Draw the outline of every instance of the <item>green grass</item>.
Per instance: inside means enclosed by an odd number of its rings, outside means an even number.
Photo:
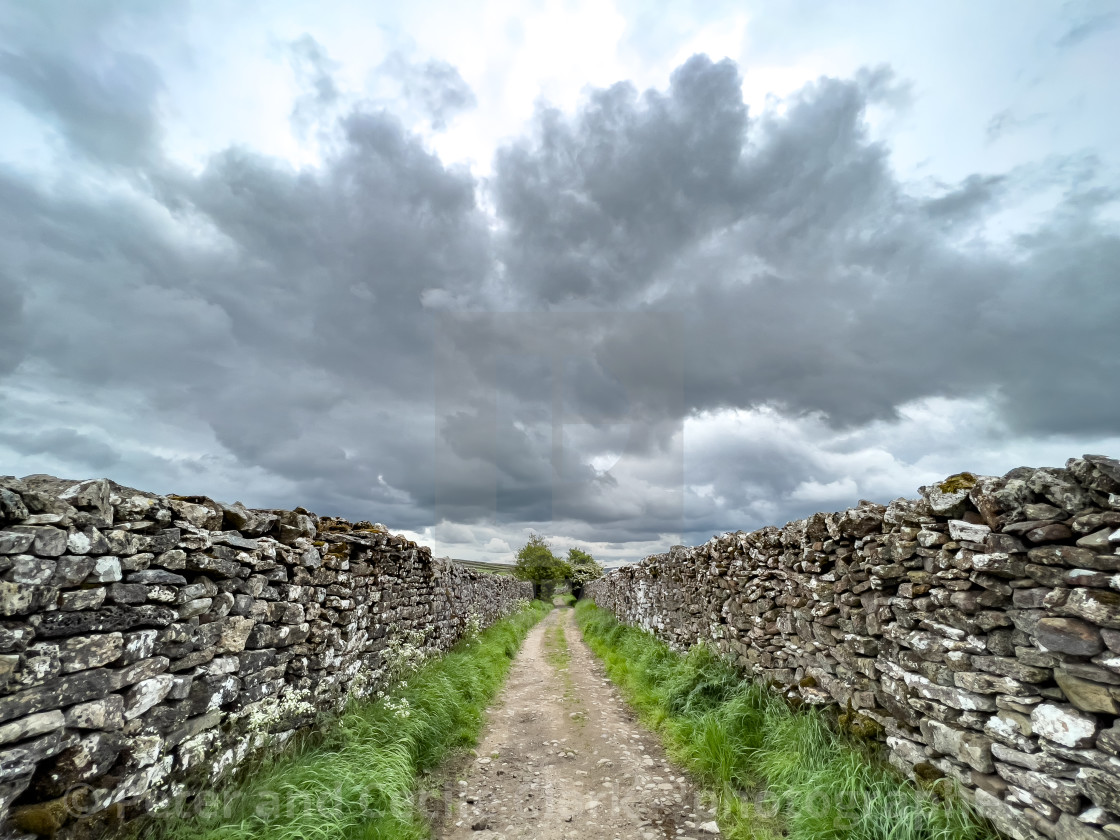
[[[570,663],[570,653],[564,629],[563,623],[557,622],[544,636],[544,644],[547,656],[552,665],[559,670],[566,670]]]
[[[178,840],[388,840],[417,840],[428,836],[427,825],[415,807],[413,794],[420,774],[435,767],[449,752],[475,744],[485,710],[505,680],[513,658],[529,630],[552,608],[538,600],[519,613],[501,621],[424,666],[391,696],[395,704],[407,699],[408,717],[403,717],[377,701],[354,702],[317,737],[309,738],[271,759],[239,783],[221,791],[212,807],[193,819],[164,819],[144,834]]]
[[[879,758],[877,745],[838,732],[822,710],[810,707],[795,711],[783,698],[758,682],[743,679],[729,664],[702,645],[680,655],[648,633],[619,624],[612,614],[584,600],[576,606],[576,618],[590,647],[603,661],[610,676],[646,722],[660,734],[672,757],[689,768],[714,797],[723,835],[734,840],[767,840],[783,836],[800,840],[971,840],[993,837],[964,802],[951,795],[943,801],[912,786]]]

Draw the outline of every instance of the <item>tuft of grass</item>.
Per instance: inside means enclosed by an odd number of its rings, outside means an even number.
[[[546,633],[543,639],[547,657],[553,666],[562,671],[567,671],[570,664],[570,653],[563,624],[557,621],[554,626]]]
[[[608,673],[646,722],[659,733],[672,757],[689,768],[714,797],[723,834],[732,840],[775,840],[780,837],[802,840],[983,840],[996,837],[956,795],[940,800],[908,783],[880,759],[873,746],[836,730],[823,711],[809,706],[795,711],[782,697],[756,681],[743,679],[730,664],[702,645],[680,655],[649,633],[620,624],[611,613],[583,600],[576,607],[576,618],[589,646],[603,660]]]
[[[429,836],[427,824],[417,809],[413,795],[419,774],[434,767],[453,750],[475,744],[485,711],[503,683],[514,658],[528,632],[552,607],[537,600],[520,612],[463,641],[440,658],[429,663],[391,694],[392,705],[377,701],[355,701],[315,739],[306,739],[262,764],[258,771],[221,791],[201,813],[191,818],[175,817],[153,820],[144,835],[172,840],[362,840],[420,840]]]

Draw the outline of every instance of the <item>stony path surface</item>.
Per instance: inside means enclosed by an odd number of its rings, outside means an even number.
[[[675,838],[712,838],[718,832],[710,812],[702,806],[697,791],[682,771],[669,763],[656,737],[640,726],[581,637],[570,607],[553,610],[529,635],[511,670],[510,678],[493,708],[474,760],[451,784],[451,807],[445,810],[440,836],[449,840],[507,840],[513,838],[612,840]]]

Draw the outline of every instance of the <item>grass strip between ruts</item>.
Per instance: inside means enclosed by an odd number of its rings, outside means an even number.
[[[324,732],[276,755],[239,782],[225,788],[201,814],[190,818],[154,819],[146,834],[181,840],[416,840],[429,836],[426,823],[415,807],[413,794],[419,774],[433,768],[454,749],[475,744],[487,708],[506,679],[513,659],[528,632],[552,607],[537,600],[523,610],[499,622],[428,663],[390,694],[389,701],[353,701],[341,715],[325,723]]]
[[[716,799],[722,834],[732,840],[768,840],[779,837],[807,840],[971,840],[994,837],[968,805],[952,793],[943,800],[911,785],[881,759],[878,746],[839,732],[823,710],[811,707],[794,710],[786,700],[758,681],[743,678],[733,667],[702,644],[681,655],[646,631],[620,624],[611,613],[586,600],[576,606],[576,619],[589,646],[604,663],[608,674],[646,723],[658,732],[672,757],[688,768]]]

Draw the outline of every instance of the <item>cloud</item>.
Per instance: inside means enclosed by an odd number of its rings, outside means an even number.
[[[291,119],[298,136],[306,136],[313,127],[325,121],[342,99],[342,95],[334,79],[338,64],[332,60],[320,43],[306,33],[289,44],[289,60],[304,91],[293,104]]]
[[[772,405],[793,413],[818,412],[843,427],[896,417],[898,405],[928,396],[965,397],[1003,389],[1015,407],[1008,419],[1030,432],[1106,431],[1120,409],[1120,401],[1100,392],[1096,400],[1077,399],[1092,390],[1092,382],[1114,379],[1111,359],[1120,357],[1120,339],[1099,317],[1120,307],[1107,273],[1117,263],[1115,226],[1082,202],[1088,186],[1066,179],[1066,200],[1044,228],[1018,240],[1015,259],[975,238],[960,243],[958,232],[981,221],[1011,184],[1004,175],[974,175],[934,200],[913,197],[891,171],[887,149],[869,138],[864,115],[874,92],[861,81],[821,79],[798,94],[782,112],[764,113],[747,125],[734,65],[693,58],[675,73],[668,94],[639,94],[623,85],[594,93],[574,118],[546,111],[538,116],[535,142],[520,141],[499,154],[495,174],[498,214],[511,225],[501,251],[507,275],[517,277],[515,293],[530,306],[591,305],[672,312],[680,316],[684,342],[685,403],[691,410]],[[624,328],[602,337],[601,353],[631,359],[639,378],[655,384],[660,367]],[[1060,326],[1074,340],[1046,340]],[[1078,404],[1059,418],[1055,404]],[[1087,306],[1092,288],[1102,307]]]
[[[98,471],[110,468],[120,460],[120,455],[109,444],[71,428],[57,428],[44,431],[20,433],[0,432],[0,443],[26,455],[48,456],[76,466],[77,468]]]
[[[144,51],[143,37],[159,24],[167,25],[176,13],[171,8],[138,7],[124,2],[97,2],[82,4],[81,8],[47,0],[41,3],[11,5],[0,11],[0,26],[5,32],[5,45],[0,50],[0,92],[12,98],[54,130],[63,139],[69,152],[87,161],[116,168],[121,176],[152,162],[161,152],[164,84],[160,68]],[[136,41],[120,38],[120,29],[128,30]]]
[[[749,114],[737,65],[696,55],[675,69],[666,88],[641,91],[629,81],[590,90],[574,112],[541,104],[530,125],[499,148],[487,180],[443,162],[427,143],[417,113],[436,131],[475,99],[452,65],[393,58],[379,70],[400,85],[400,97],[369,99],[342,90],[324,46],[307,35],[289,49],[302,79],[292,122],[317,133],[318,162],[301,168],[241,145],[218,150],[195,172],[165,158],[160,67],[104,38],[91,58],[26,39],[0,61],[9,92],[56,129],[71,154],[58,164],[70,177],[50,181],[14,167],[0,169],[0,442],[28,472],[86,468],[157,489],[160,474],[191,483],[187,490],[242,497],[249,504],[300,504],[425,534],[454,552],[516,549],[532,528],[617,558],[673,540],[773,522],[815,509],[908,492],[923,480],[975,464],[958,462],[962,434],[1009,459],[1032,449],[998,441],[1107,440],[1120,413],[1117,267],[1120,252],[1106,170],[1067,160],[1043,161],[1032,172],[975,173],[930,190],[898,179],[886,144],[870,136],[868,108],[904,106],[910,94],[882,67],[845,79],[822,77],[774,108]],[[995,213],[1044,188],[1063,193],[1056,211],[1001,245],[986,241],[983,230]]]
[[[435,131],[443,130],[459,114],[477,106],[477,98],[456,67],[443,61],[431,60],[420,62],[411,61],[399,52],[394,52],[381,66],[380,71],[400,85],[400,97],[429,121]]]
[[[0,375],[12,372],[23,357],[27,334],[23,319],[23,297],[21,289],[10,279],[0,273]]]
[[[1072,8],[1066,27],[1053,43],[1060,49],[1070,49],[1078,46],[1083,42],[1096,35],[1114,28],[1120,21],[1120,15],[1114,9],[1103,3],[1082,4],[1071,4]]]

